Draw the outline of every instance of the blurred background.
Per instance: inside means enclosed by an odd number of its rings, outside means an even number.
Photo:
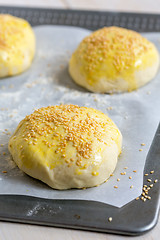
[[[146,13],[144,12],[156,13],[160,13],[160,0],[0,0],[0,5],[14,5],[18,6],[45,7],[59,8],[74,9],[84,9],[97,10],[124,11],[135,12],[139,12]]]

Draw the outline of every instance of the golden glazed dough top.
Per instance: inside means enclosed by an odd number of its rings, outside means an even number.
[[[5,67],[12,65],[19,66],[20,69],[22,64],[23,65],[25,60],[26,54],[32,59],[34,55],[35,39],[34,34],[31,27],[29,23],[23,19],[19,18],[9,15],[4,14],[0,14],[0,65],[2,61]],[[8,74],[11,75],[12,73]]]
[[[112,80],[119,78],[122,78],[128,82],[129,82],[131,90],[136,88],[134,80],[134,74],[136,70],[140,70],[151,66],[158,60],[158,55],[155,47],[153,44],[136,32],[122,28],[116,27],[105,27],[101,29],[94,32],[83,40],[80,44],[78,48],[73,55],[73,58],[77,58],[76,62],[80,61],[82,73],[87,74],[87,80],[90,85],[93,85],[95,80],[96,82],[98,78],[105,76]]]
[[[14,144],[14,148],[16,147],[20,150],[20,154],[23,164],[28,168],[32,168],[32,162],[27,159],[32,159],[32,156],[28,157],[30,153],[39,155],[39,164],[47,166],[52,169],[59,165],[64,165],[70,168],[73,164],[77,165],[76,174],[82,174],[84,168],[85,170],[92,163],[95,167],[92,172],[93,176],[99,173],[97,172],[102,160],[100,154],[105,150],[106,146],[109,146],[116,142],[120,154],[121,148],[121,134],[116,126],[108,116],[97,110],[91,108],[81,107],[74,105],[62,105],[58,106],[50,106],[36,110],[33,114],[26,116],[24,120],[22,120],[15,132],[10,141],[10,147]]]

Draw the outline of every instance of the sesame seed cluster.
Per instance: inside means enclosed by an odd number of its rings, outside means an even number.
[[[22,128],[22,139],[21,143],[25,142],[28,146],[35,147],[40,144],[44,147],[46,152],[52,150],[56,156],[55,162],[50,165],[53,169],[57,165],[65,163],[70,168],[74,163],[78,167],[85,170],[88,166],[88,159],[93,159],[93,164],[95,164],[94,160],[96,151],[94,148],[95,142],[99,142],[101,146],[97,148],[97,151],[101,151],[103,147],[110,144],[111,142],[116,141],[116,137],[118,137],[119,133],[113,122],[105,115],[98,111],[84,107],[80,107],[76,105],[61,105],[59,106],[50,106],[45,108],[41,108],[35,111],[30,115],[26,116],[24,120],[20,123],[20,128]],[[115,139],[111,137],[107,139],[107,130],[109,134],[111,132],[116,136]],[[93,176],[97,176],[98,172],[94,171],[92,173]],[[23,144],[19,146],[23,154]],[[72,147],[73,149],[68,152],[68,146]],[[18,135],[16,131],[14,138],[16,139]]]
[[[133,31],[121,28],[115,27],[106,27],[95,32],[89,36],[84,39],[80,45],[79,54],[80,58],[85,60],[85,70],[89,73],[97,70],[100,65],[108,59],[113,65],[117,72],[122,72],[129,69],[131,67],[135,67],[136,60],[154,46],[146,39],[139,34]]]

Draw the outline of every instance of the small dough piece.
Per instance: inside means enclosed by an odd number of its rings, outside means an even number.
[[[121,151],[122,136],[117,127],[109,117],[101,112],[92,108],[82,107],[75,105],[62,105],[58,106],[51,106],[39,109],[30,115],[26,116],[19,124],[15,132],[9,141],[9,150],[14,160],[20,169],[29,175],[44,182],[54,189],[65,189],[91,187],[101,184],[110,177],[110,175],[115,169],[117,162],[117,158]]]
[[[20,73],[24,71],[30,66],[35,53],[35,36],[29,23],[23,19],[15,17],[10,15],[4,14],[0,14],[0,77],[12,76]]]
[[[131,91],[141,87],[155,77],[159,67],[159,55],[157,50],[153,43],[149,42],[146,38],[143,37],[137,32],[113,26],[114,27],[105,27],[92,33],[82,41],[71,57],[69,64],[69,72],[74,81],[78,84],[93,92],[108,93],[113,93]]]

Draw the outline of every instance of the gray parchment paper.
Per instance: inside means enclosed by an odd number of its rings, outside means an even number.
[[[134,92],[114,95],[100,94],[93,94],[75,84],[70,77],[67,70],[69,57],[82,39],[91,32],[87,30],[73,27],[42,26],[34,28],[37,40],[37,49],[35,58],[30,69],[21,75],[0,80],[0,144],[5,144],[0,147],[0,194],[20,194],[55,199],[74,199],[93,200],[102,202],[121,207],[141,194],[143,179],[143,170],[147,153],[148,151],[160,119],[160,80],[159,82],[160,74],[152,81],[145,86]],[[34,108],[39,108],[45,106],[59,104],[62,103],[71,103],[98,109],[109,115],[118,126],[123,135],[123,151],[114,174],[107,182],[98,187],[81,190],[70,190],[62,191],[54,190],[41,182],[30,177],[23,173],[16,167],[9,154],[7,149],[8,139],[18,125],[19,121],[29,114],[33,112]],[[154,42],[160,51],[160,34],[149,33],[144,35],[150,40]],[[121,175],[120,172],[126,172],[126,175]],[[145,146],[140,145],[145,142]],[[143,148],[143,152],[138,150]],[[133,179],[128,179],[130,175]],[[120,179],[119,183],[116,178]],[[114,188],[115,184],[118,188]],[[129,187],[133,184],[133,188]],[[137,172],[132,172],[137,169]]]

